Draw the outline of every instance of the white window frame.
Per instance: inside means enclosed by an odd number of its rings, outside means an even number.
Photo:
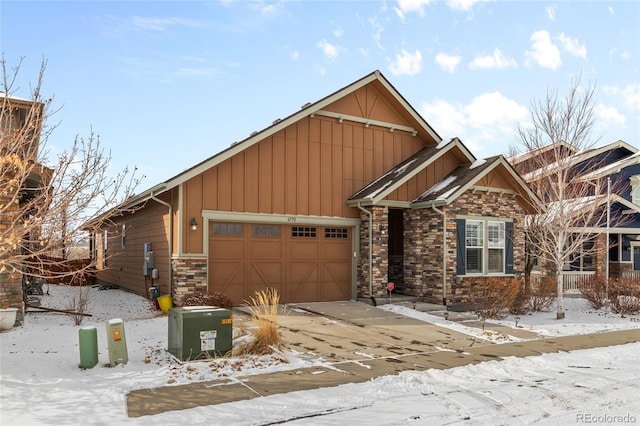
[[[466,258],[465,267],[465,275],[506,275],[506,230],[505,221],[490,219],[466,219],[465,230],[465,254]],[[469,249],[475,250],[480,249],[480,253],[481,261],[480,270],[469,270]],[[490,251],[500,250],[502,254],[501,257],[501,270],[490,270]],[[476,228],[476,224],[480,225],[480,231],[475,245],[468,245],[469,233],[469,228]],[[497,224],[498,231],[497,237],[490,234],[490,228],[495,228]]]

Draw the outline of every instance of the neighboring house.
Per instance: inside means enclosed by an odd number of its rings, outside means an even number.
[[[595,226],[589,226],[580,229],[592,234],[592,238],[586,241],[581,252],[576,252],[566,264],[565,288],[573,289],[579,278],[596,273],[607,273],[607,257],[609,273],[613,275],[625,274],[634,275],[633,271],[640,271],[640,154],[639,149],[623,141],[617,141],[600,147],[579,151],[565,143],[551,144],[539,150],[512,157],[508,160],[532,187],[547,173],[554,171],[554,164],[536,168],[534,164],[544,164],[544,161],[537,163],[536,156],[542,157],[552,149],[562,149],[566,156],[563,162],[569,169],[572,184],[583,185],[587,182],[599,185],[605,196],[609,189],[608,203],[610,208],[608,227],[606,221]],[[596,197],[600,207],[606,213],[607,203],[607,196]],[[609,250],[607,255],[607,233],[609,237]],[[576,205],[584,200],[575,200]]]
[[[523,273],[524,257],[523,217],[538,199],[501,155],[478,161],[457,138],[443,140],[378,70],[286,117],[170,179],[132,198],[122,208],[132,211],[112,218],[112,225],[94,236],[93,253],[97,260],[99,281],[147,295],[152,284],[179,302],[184,294],[199,290],[224,292],[237,306],[267,286],[277,289],[283,302],[339,300],[385,297],[388,282],[394,282],[396,291],[439,304],[454,305],[467,303],[475,283],[488,277],[510,279]]]
[[[0,193],[0,238],[2,238],[0,253],[4,258],[0,265],[0,308],[14,307],[19,309],[16,324],[22,324],[24,316],[24,298],[21,272],[7,265],[21,249],[21,243],[7,245],[9,240],[18,240],[23,236],[20,229],[21,216],[24,204],[30,200],[42,185],[42,180],[50,174],[50,170],[45,167],[24,167],[26,163],[38,166],[38,154],[40,139],[40,118],[45,105],[27,100],[8,96],[0,93],[0,157],[0,188],[4,188]],[[21,188],[12,188],[11,180],[20,182]],[[27,175],[23,170],[33,170]],[[29,123],[38,123],[34,127]],[[17,196],[17,202],[12,201]]]

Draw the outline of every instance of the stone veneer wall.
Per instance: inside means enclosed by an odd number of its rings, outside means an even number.
[[[445,297],[447,305],[468,303],[473,291],[474,283],[482,279],[477,277],[456,277],[456,217],[461,216],[477,216],[513,219],[514,227],[514,275],[519,278],[524,270],[524,242],[523,221],[524,212],[511,195],[482,191],[473,192],[469,190],[450,205],[439,207],[447,215],[446,248],[446,296],[443,290],[443,242],[442,215],[432,209],[406,210],[404,214],[405,237],[404,242],[404,265],[405,293],[421,298],[427,302],[442,304]]]
[[[372,242],[373,240],[372,263],[372,269],[373,274],[372,287],[372,295],[377,298],[387,295],[386,289],[388,278],[388,209],[385,207],[374,207],[369,209],[373,217]],[[365,213],[361,211],[360,244],[360,255],[358,263],[357,282],[357,297],[364,298],[370,297],[369,284],[369,216]]]
[[[173,276],[172,287],[172,297],[178,305],[184,295],[197,291],[207,291],[208,284],[207,279],[207,259],[202,257],[181,257],[172,259],[172,272]]]
[[[0,308],[18,308],[18,312],[16,318],[16,325],[22,325],[24,321],[24,304],[22,286],[22,278],[20,273],[16,271],[0,271]],[[0,214],[0,233],[6,235],[8,229],[11,227],[18,212],[19,207],[17,203],[11,203],[11,197],[0,194],[0,205],[7,205],[6,209]]]
[[[469,190],[452,203],[447,210],[451,215],[492,217],[513,219],[513,258],[514,274],[511,278],[521,279],[524,273],[525,257],[524,212],[512,195],[493,192]],[[468,304],[474,290],[474,283],[480,281],[477,277],[455,277],[455,273],[448,277],[448,284],[451,290],[448,296],[448,303],[455,304]],[[455,262],[455,251],[456,245],[455,230],[449,234],[450,240],[450,245],[454,250],[451,261]]]

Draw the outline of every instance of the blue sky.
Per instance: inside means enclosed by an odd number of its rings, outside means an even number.
[[[91,128],[100,135],[103,146],[112,152],[114,172],[127,165],[136,166],[146,177],[139,190],[151,187],[260,130],[298,110],[304,103],[317,101],[378,68],[442,137],[459,136],[478,158],[503,153],[514,143],[516,125],[528,121],[531,102],[544,99],[549,89],[566,95],[574,79],[581,75],[582,85],[595,84],[596,132],[600,145],[621,139],[635,146],[640,146],[640,2],[625,1],[559,2],[521,2],[461,0],[439,1],[417,0],[385,1],[178,1],[1,1],[0,6],[0,47],[10,67],[24,59],[15,96],[28,97],[29,84],[35,81],[42,58],[48,60],[43,95],[54,96],[54,107],[61,108],[51,120],[61,122],[47,143],[52,152],[68,147],[76,135],[87,137]]]

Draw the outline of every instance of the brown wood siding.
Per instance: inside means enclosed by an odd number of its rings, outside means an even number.
[[[139,210],[133,215],[128,215],[118,220],[114,226],[109,228],[110,234],[107,251],[107,269],[98,272],[98,279],[106,283],[117,285],[141,295],[147,295],[147,289],[151,284],[149,276],[146,280],[143,271],[143,251],[144,243],[151,242],[154,255],[154,268],[159,269],[159,278],[155,284],[160,287],[161,294],[167,293],[169,289],[169,249],[169,208],[150,199],[143,209]],[[120,233],[122,222],[126,224],[125,246],[123,248]]]
[[[509,174],[502,168],[497,168],[488,173],[475,184],[479,186],[484,186],[493,188],[497,188],[513,190],[514,186],[513,180]]]
[[[348,207],[346,201],[349,196],[424,146],[424,141],[405,132],[391,132],[387,129],[371,126],[367,128],[357,123],[339,122],[333,118],[315,117],[304,120],[232,157],[184,184],[185,226],[192,217],[200,218],[201,209],[221,211],[239,211],[274,214],[330,216],[355,218],[360,216],[357,209]],[[455,160],[451,159],[440,161],[439,169],[432,172],[433,176],[441,176],[444,170],[449,172]],[[189,242],[184,248],[198,253],[201,242],[190,238]]]
[[[406,112],[398,108],[394,108],[395,100],[387,97],[386,92],[382,92],[371,85],[368,85],[359,89],[351,94],[340,99],[325,108],[325,110],[356,116],[407,126],[415,126],[415,123],[409,120]]]
[[[292,215],[304,215],[359,218],[359,211],[345,204],[348,197],[402,161],[433,141],[426,141],[407,132],[354,122],[317,115],[303,118],[184,183],[182,229],[188,230],[189,222],[193,216],[200,220],[202,210]],[[360,89],[324,109],[401,125],[415,126],[404,110],[398,111],[397,101],[385,98],[378,86]],[[195,235],[185,232],[183,250],[188,253],[202,253],[201,233]]]
[[[440,181],[459,166],[459,161],[454,153],[448,153],[439,158],[422,171],[410,179],[388,195],[387,200],[400,201],[412,201],[425,191],[432,187],[435,183]]]

